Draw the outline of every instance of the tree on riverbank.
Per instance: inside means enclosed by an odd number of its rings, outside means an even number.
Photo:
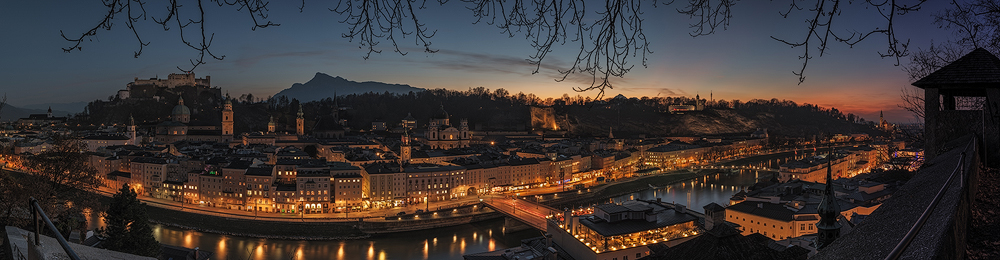
[[[148,216],[145,208],[145,204],[140,202],[137,198],[137,194],[130,188],[126,185],[123,185],[119,192],[114,195],[108,208],[102,216],[105,219],[106,227],[99,229],[98,233],[106,239],[103,245],[106,249],[139,255],[154,257],[160,255],[160,245],[153,236],[151,228],[148,223]]]

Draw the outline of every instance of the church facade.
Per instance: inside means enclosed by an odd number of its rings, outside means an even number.
[[[442,105],[439,111],[435,113],[430,120],[428,127],[424,135],[427,144],[433,149],[448,149],[465,147],[469,146],[470,141],[472,138],[467,119],[462,119],[458,127],[450,125],[450,117]]]
[[[184,103],[183,97],[178,99],[177,105],[173,108],[168,120],[157,125],[154,140],[163,143],[172,143],[180,141],[192,141],[207,142],[228,143],[233,140],[233,111],[231,101],[227,99],[224,104],[221,123],[196,121],[192,122],[191,117],[191,110]]]

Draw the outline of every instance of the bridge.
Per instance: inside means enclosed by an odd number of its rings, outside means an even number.
[[[546,230],[546,216],[559,213],[560,211],[554,208],[544,205],[521,199],[501,196],[492,196],[482,201],[486,206],[509,217],[517,220],[534,228],[542,231]]]
[[[693,168],[691,169],[727,169],[742,170],[765,171],[776,172],[780,172],[780,169],[763,167],[745,166],[733,166],[729,165],[731,166],[701,166]]]

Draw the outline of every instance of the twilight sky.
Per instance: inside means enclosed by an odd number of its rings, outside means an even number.
[[[535,52],[523,37],[509,38],[493,25],[477,24],[465,4],[454,0],[441,7],[433,0],[417,15],[437,34],[430,40],[439,53],[425,54],[410,36],[398,41],[409,54],[404,56],[392,52],[390,42],[381,43],[383,51],[364,61],[364,49],[340,36],[348,27],[338,22],[343,17],[327,10],[337,4],[307,0],[305,11],[299,14],[298,5],[285,1],[271,1],[269,19],[282,26],[252,30],[248,14],[206,2],[207,30],[216,33],[212,51],[226,57],[196,68],[197,77],[212,76],[212,83],[235,96],[248,92],[260,97],[269,96],[296,83],[308,81],[317,71],[355,81],[378,81],[427,88],[467,89],[471,87],[504,88],[512,93],[523,92],[545,97],[558,97],[563,94],[593,96],[597,92],[575,93],[571,88],[589,86],[589,75],[570,76],[578,80],[555,82],[557,72],[545,69],[532,76],[533,67],[523,60]],[[805,16],[783,18],[777,13],[788,9],[786,1],[741,2],[733,8],[733,19],[728,30],[695,38],[689,36],[689,18],[674,11],[683,0],[670,6],[643,7],[648,16],[643,26],[653,53],[647,54],[648,67],[642,67],[638,58],[629,61],[637,66],[622,79],[614,79],[615,88],[607,91],[607,96],[689,96],[714,94],[715,99],[742,100],[779,98],[837,108],[846,113],[854,113],[873,121],[883,109],[889,121],[904,123],[914,122],[911,115],[897,107],[901,88],[913,88],[905,72],[891,59],[881,59],[877,52],[886,50],[886,37],[878,34],[851,48],[842,44],[831,45],[827,54],[810,61],[805,82],[800,85],[792,73],[802,65],[798,57],[805,50],[774,41],[770,36],[793,40],[805,37]],[[139,58],[132,58],[139,44],[120,19],[111,31],[100,30],[92,42],[84,42],[82,51],[65,53],[59,48],[72,46],[58,34],[77,35],[97,24],[104,14],[99,0],[77,1],[3,1],[0,5],[1,36],[0,92],[6,93],[12,106],[46,103],[61,103],[106,99],[135,78],[165,77],[170,73],[179,73],[177,66],[185,67],[198,53],[182,44],[175,28],[165,32],[150,20],[140,21],[139,28],[143,41],[150,41]],[[911,40],[911,48],[926,47],[933,40],[942,42],[952,35],[933,24],[930,15],[944,8],[944,3],[926,3],[923,10],[896,19],[899,38]],[[836,18],[838,31],[864,31],[883,24],[876,11],[854,3]],[[576,46],[568,44],[550,53],[545,65],[563,67],[575,57]],[[160,18],[166,9],[150,4],[146,10]],[[593,12],[602,2],[589,3],[588,12]]]

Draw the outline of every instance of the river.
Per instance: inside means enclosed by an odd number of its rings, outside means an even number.
[[[668,202],[682,204],[695,211],[702,212],[705,205],[713,202],[723,206],[727,206],[732,195],[754,184],[758,178],[767,179],[773,177],[773,172],[769,172],[749,170],[726,170],[720,173],[712,174],[662,187],[653,188],[613,198],[614,202],[620,202],[637,199],[650,200],[660,199],[664,202]],[[748,158],[720,164],[725,165],[762,167],[776,169],[794,157],[801,158],[805,154],[787,153],[781,153]]]
[[[155,239],[164,244],[203,249],[214,252],[212,259],[337,259],[370,259],[380,260],[389,259],[462,259],[462,255],[508,248],[518,246],[522,239],[540,236],[539,231],[529,230],[507,233],[503,233],[503,219],[437,229],[385,235],[361,240],[319,241],[305,241],[238,237],[193,231],[154,224],[153,228]]]

